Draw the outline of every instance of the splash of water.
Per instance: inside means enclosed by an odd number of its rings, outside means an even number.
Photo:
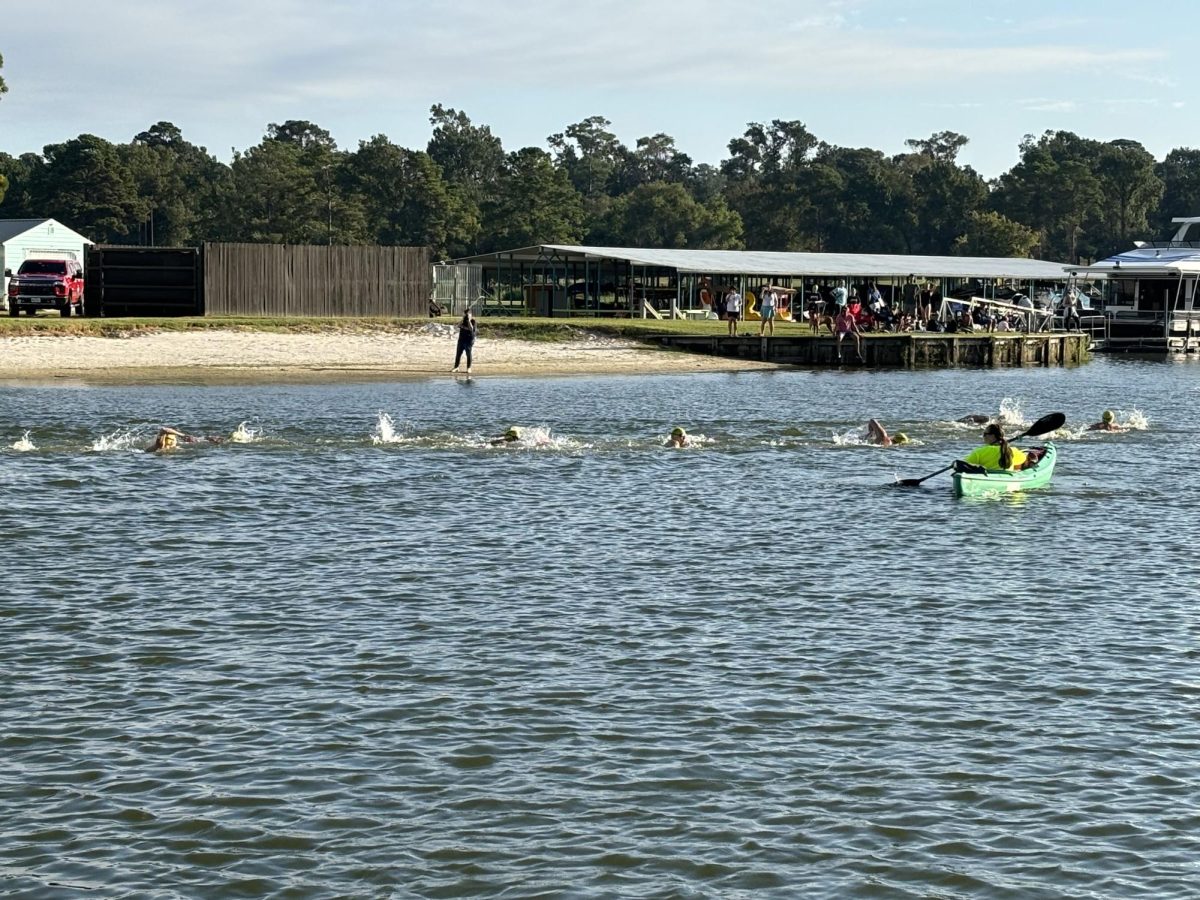
[[[569,451],[588,449],[591,445],[572,438],[553,435],[549,426],[524,426],[519,429],[519,438],[515,441],[510,441],[496,446],[512,448]]]
[[[698,449],[701,447],[714,444],[716,440],[700,433],[689,433],[682,447],[673,447],[669,440],[664,442],[663,445],[673,449],[687,450],[690,449]],[[768,446],[792,446],[784,441],[774,440],[768,442]]]
[[[128,428],[130,429],[119,429],[109,434],[101,436],[93,441],[89,449],[93,452],[106,452],[145,448],[141,445],[147,442],[138,429]]]
[[[1147,430],[1150,424],[1149,419],[1139,410],[1135,408],[1122,415],[1118,415],[1117,420],[1118,424],[1122,427],[1133,430]]]
[[[247,421],[242,421],[232,433],[229,440],[234,443],[253,443],[262,440],[263,434],[262,429],[251,427]]]
[[[1025,417],[1021,407],[1020,401],[1012,398],[1005,398],[1001,401],[996,421],[1003,426],[1014,427],[1026,427],[1031,424]]]
[[[392,418],[386,413],[380,411],[371,439],[373,444],[378,445],[400,443],[403,439],[402,435],[398,434],[396,426]]]
[[[1078,440],[1090,434],[1096,434],[1090,430],[1088,423],[1075,426],[1065,424],[1054,432],[1039,436],[1035,440],[1046,441],[1054,441],[1061,442],[1071,440]]]
[[[832,439],[835,446],[873,446],[869,440],[866,432],[860,429],[855,429],[841,433],[832,432]]]
[[[27,429],[21,438],[14,442],[11,447],[14,451],[23,452],[37,451],[37,447],[33,443],[30,436],[31,432]]]

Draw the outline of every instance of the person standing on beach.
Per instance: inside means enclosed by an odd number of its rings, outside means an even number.
[[[465,311],[458,327],[458,338],[453,372],[459,371],[462,355],[466,354],[466,374],[471,374],[472,368],[472,351],[477,332],[477,325],[469,307]]]

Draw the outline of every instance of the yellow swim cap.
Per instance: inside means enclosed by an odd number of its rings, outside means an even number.
[[[504,436],[506,440],[513,441],[519,440],[520,436],[520,429],[515,426],[509,427]]]
[[[672,429],[671,436],[687,436],[685,431],[681,426],[677,426]]]
[[[901,432],[897,432],[893,438],[893,443],[898,444],[904,444],[909,442],[909,438],[905,433]]]
[[[1115,417],[1114,413],[1110,410],[1105,410],[1102,414],[1102,421],[1106,423],[1110,423],[1114,421]]]
[[[178,440],[176,435],[168,433],[163,435],[162,434],[161,448],[164,450],[176,449]]]

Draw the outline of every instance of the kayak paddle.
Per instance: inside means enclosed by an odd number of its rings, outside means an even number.
[[[1044,415],[1025,431],[1012,438],[1010,442],[1018,440],[1026,436],[1037,436],[1055,431],[1065,423],[1065,414],[1058,412]],[[896,484],[900,486],[919,486],[922,482],[953,468],[956,463],[952,463],[926,476],[919,478],[898,479]]]

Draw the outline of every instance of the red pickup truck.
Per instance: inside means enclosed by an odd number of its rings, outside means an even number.
[[[57,309],[64,318],[83,312],[84,281],[82,268],[78,262],[72,259],[26,259],[8,283],[8,314],[16,318],[22,309],[34,316],[41,309]]]

